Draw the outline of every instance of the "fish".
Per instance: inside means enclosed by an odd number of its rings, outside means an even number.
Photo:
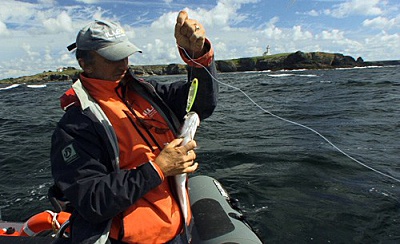
[[[193,140],[197,129],[200,124],[200,119],[197,113],[191,110],[193,105],[194,104],[198,89],[198,84],[199,82],[197,78],[194,78],[191,83],[189,88],[187,101],[186,108],[186,114],[184,118],[184,122],[178,134],[178,138],[183,138],[181,145],[185,145],[192,140]],[[187,241],[190,243],[191,237],[190,231],[188,229],[189,224],[190,224],[189,220],[188,211],[190,207],[189,196],[188,197],[187,186],[188,178],[186,173],[182,173],[184,174],[174,175],[175,181],[176,192],[178,196],[180,206],[183,214],[184,220],[184,228]]]
[[[184,146],[194,138],[197,129],[200,124],[200,118],[196,112],[188,112],[184,118],[184,122],[182,126],[178,137],[183,139],[181,145]],[[178,195],[179,201],[184,217],[186,223],[188,224],[189,218],[188,214],[189,205],[186,185],[187,181],[187,174],[183,173],[175,176],[176,190]]]

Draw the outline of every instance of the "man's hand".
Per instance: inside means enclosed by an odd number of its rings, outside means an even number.
[[[205,54],[206,50],[204,48],[205,38],[205,30],[201,23],[193,19],[189,19],[186,11],[180,11],[177,18],[177,22],[175,26],[175,37],[178,45],[182,47],[187,51],[189,55],[192,55],[192,58],[197,58]]]
[[[175,139],[164,148],[160,153],[155,160],[155,162],[160,168],[163,172],[165,176],[171,176],[180,174],[185,173],[191,173],[195,171],[198,167],[198,163],[194,163],[196,156],[195,152],[193,150],[196,146],[196,142],[193,140],[189,142],[184,146],[181,146],[183,139]]]

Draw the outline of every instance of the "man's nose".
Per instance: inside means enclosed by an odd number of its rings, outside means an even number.
[[[119,67],[124,69],[128,67],[128,62],[129,64],[128,58],[129,57],[125,58],[121,60],[117,61]]]

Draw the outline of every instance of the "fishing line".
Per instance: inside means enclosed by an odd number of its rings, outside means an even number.
[[[279,116],[265,109],[256,102],[248,95],[242,90],[239,88],[229,84],[223,82],[214,77],[207,69],[206,67],[192,59],[189,55],[184,48],[178,45],[178,48],[182,49],[183,51],[190,60],[194,63],[200,66],[206,70],[209,75],[220,84],[238,91],[242,93],[248,100],[262,111],[278,119],[294,125],[299,126],[312,132],[316,134],[330,145],[339,152],[348,158],[362,166],[379,174],[383,176],[391,179],[395,181],[400,183],[400,179],[398,179],[392,176],[382,172],[374,168],[363,163],[345,152],[334,144],[328,139],[320,133],[314,129],[305,125],[299,123]]]

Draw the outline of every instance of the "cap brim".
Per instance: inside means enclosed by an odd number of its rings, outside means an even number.
[[[112,61],[116,61],[124,59],[129,56],[136,52],[142,52],[141,50],[132,43],[128,41],[124,41],[111,46],[110,46],[96,50],[97,53],[108,60]]]

